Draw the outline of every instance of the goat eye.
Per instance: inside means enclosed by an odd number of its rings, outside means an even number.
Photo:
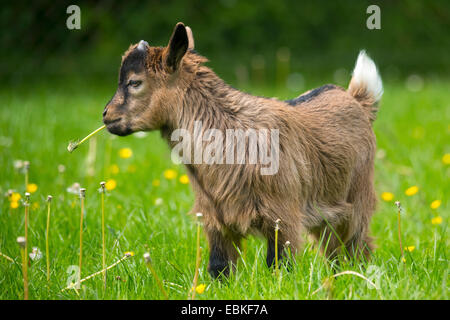
[[[137,80],[131,80],[128,82],[128,86],[131,86],[136,88],[140,86],[142,82],[143,81]]]

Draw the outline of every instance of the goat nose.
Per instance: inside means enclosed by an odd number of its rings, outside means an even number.
[[[105,117],[107,113],[108,107],[105,107],[103,113],[103,117]]]

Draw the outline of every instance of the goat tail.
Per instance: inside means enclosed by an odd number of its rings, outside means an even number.
[[[359,53],[349,86],[348,91],[356,100],[360,102],[363,107],[368,111],[372,122],[376,119],[377,109],[378,111],[378,105],[383,93],[383,88],[382,81],[375,64],[372,59],[368,56],[364,50]]]

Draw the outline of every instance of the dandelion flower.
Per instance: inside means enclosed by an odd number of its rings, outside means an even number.
[[[206,287],[206,285],[205,284],[201,284],[199,285],[195,288],[195,289],[198,294],[202,294],[204,291]]]
[[[129,148],[122,148],[119,150],[119,154],[120,158],[126,159],[131,157],[133,154],[132,150]]]
[[[32,210],[35,210],[39,209],[40,206],[38,202],[33,202],[31,206]]]
[[[38,188],[39,187],[35,184],[33,183],[29,183],[31,184],[28,184],[26,190],[28,191],[26,192],[32,193],[36,192]]]
[[[188,184],[189,183],[189,179],[187,175],[183,174],[185,175],[182,175],[179,179],[180,183],[184,184]]]
[[[442,160],[443,164],[448,165],[450,165],[450,153],[446,153],[442,158]]]
[[[130,257],[135,255],[134,251],[128,251],[124,253],[125,256]]]
[[[418,186],[413,186],[411,187],[407,189],[406,188],[405,194],[408,196],[412,196],[416,194],[419,190]]]
[[[113,179],[109,179],[108,181],[107,179],[105,186],[106,190],[110,191],[115,189],[117,185],[117,182]]]
[[[177,175],[177,172],[175,170],[171,169],[168,169],[164,171],[164,177],[169,180],[175,179]]]
[[[404,263],[406,263],[406,260],[403,256],[402,261]]]
[[[31,259],[31,260],[36,261],[40,260],[42,257],[42,253],[38,247],[33,247],[32,251],[29,255]]]
[[[415,250],[415,246],[408,246],[404,248],[406,249],[405,250],[409,252],[411,252]]]
[[[394,198],[394,194],[390,192],[383,192],[381,195],[382,200],[387,201],[385,202],[389,202],[393,200]]]
[[[440,207],[441,203],[441,200],[436,200],[432,202],[430,206],[432,209],[436,209]]]
[[[160,180],[158,179],[156,179],[152,181],[152,185],[156,187],[160,185]]]
[[[109,168],[109,169],[111,173],[112,174],[116,175],[117,174],[121,171],[120,170],[117,164],[112,164]]]
[[[14,209],[18,208],[19,204],[19,202],[17,201],[12,201],[10,202],[10,206],[13,210]]]
[[[437,216],[431,219],[431,223],[434,225],[438,225],[442,223],[443,220],[441,216]]]
[[[17,202],[21,199],[21,195],[19,193],[15,192],[14,192],[10,195],[9,200],[12,202]]]

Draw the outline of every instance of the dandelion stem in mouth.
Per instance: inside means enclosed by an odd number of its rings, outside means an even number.
[[[70,142],[67,148],[67,149],[70,153],[74,150],[80,145],[87,140],[102,130],[106,127],[106,125],[102,125],[101,127],[92,132],[80,141],[77,140]]]

